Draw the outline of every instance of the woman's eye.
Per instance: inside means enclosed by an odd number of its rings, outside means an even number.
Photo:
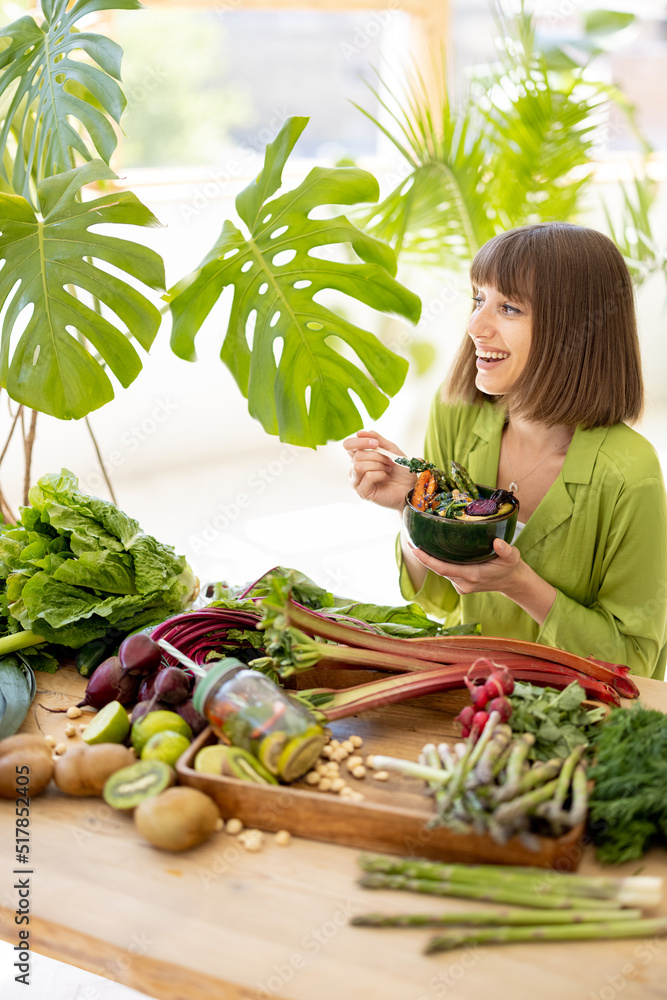
[[[506,310],[511,313],[520,313],[519,309],[508,304],[504,304],[503,307]]]
[[[473,296],[472,299],[475,304],[476,307],[480,306],[483,302],[484,300],[479,296]]]

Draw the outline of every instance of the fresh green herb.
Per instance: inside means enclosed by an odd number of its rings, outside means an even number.
[[[541,687],[515,680],[514,690],[510,698],[513,710],[510,722],[513,733],[532,733],[536,740],[529,753],[529,759],[545,761],[554,758],[565,758],[578,746],[590,742],[597,729],[597,724],[604,716],[606,710],[602,707],[588,709],[583,706],[586,696],[584,689],[576,680],[561,691],[548,687]]]
[[[597,856],[602,863],[619,863],[640,858],[653,843],[667,845],[667,715],[638,705],[630,709],[614,709],[594,738],[595,765],[590,773],[595,782],[590,800],[589,831],[597,847]]]
[[[407,468],[411,472],[415,474],[419,474],[424,471],[429,470],[434,470],[437,468],[433,463],[427,462],[423,459],[419,458],[413,458],[399,457],[394,459],[395,464],[401,465]]]

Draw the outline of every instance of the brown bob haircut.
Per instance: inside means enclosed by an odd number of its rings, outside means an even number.
[[[531,349],[525,368],[509,392],[500,398],[501,405],[530,420],[588,428],[637,421],[643,409],[643,386],[632,282],[626,264],[612,240],[600,232],[569,223],[547,222],[517,228],[492,238],[475,254],[469,274],[475,295],[481,286],[493,286],[510,300],[530,307],[532,323]],[[486,395],[476,387],[476,356],[473,341],[467,334],[443,389],[446,401],[478,403],[499,398]]]

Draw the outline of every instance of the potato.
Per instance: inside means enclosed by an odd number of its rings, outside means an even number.
[[[56,761],[54,779],[58,788],[66,794],[80,796],[100,796],[108,778],[117,771],[136,762],[134,754],[128,747],[114,743],[100,743],[91,745],[81,744],[70,746],[67,754]]]
[[[42,793],[50,782],[53,772],[53,764],[50,747],[42,736],[30,734],[18,734],[0,741],[0,797],[12,799],[17,798],[17,788],[23,790],[19,793],[33,796]],[[26,765],[29,769],[29,783],[17,783],[18,770]]]
[[[219,811],[214,801],[204,793],[190,787],[178,786],[167,790],[140,803],[134,813],[135,824],[140,834],[152,844],[160,849],[176,851],[186,850],[205,841],[222,823]]]

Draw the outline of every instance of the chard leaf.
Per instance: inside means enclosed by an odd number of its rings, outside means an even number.
[[[413,602],[403,606],[381,606],[372,604],[358,603],[349,604],[342,607],[336,605],[335,612],[336,616],[343,615],[371,624],[378,624],[385,633],[407,638],[432,636],[445,634],[440,624],[427,616],[424,610],[419,604]]]

